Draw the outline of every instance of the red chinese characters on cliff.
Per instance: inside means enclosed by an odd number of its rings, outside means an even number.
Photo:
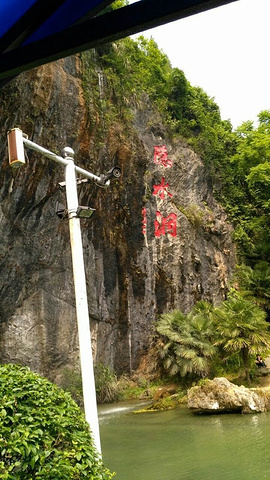
[[[165,183],[165,180],[163,176],[161,182],[159,185],[154,185],[153,188],[153,195],[158,195],[162,201],[165,197],[165,193],[167,193],[168,196],[172,197],[173,195],[168,191],[169,185],[168,183]]]
[[[145,234],[146,234],[147,219],[146,212],[147,214],[145,206],[142,210],[142,218],[143,216],[142,225],[142,233]]]
[[[154,221],[154,233],[155,237],[166,236],[167,234],[173,236],[171,237],[176,237],[177,233],[177,216],[175,213],[171,213],[167,216],[163,215],[159,210],[156,213],[156,218]],[[168,157],[167,149],[165,145],[161,146],[154,146],[154,162],[159,165],[163,166],[165,168],[172,168],[173,162]],[[159,197],[163,201],[166,196],[173,197],[173,194],[169,190],[169,185],[166,181],[164,177],[162,177],[161,182],[153,186],[153,190],[152,195]],[[147,212],[145,206],[142,210],[142,233],[146,235],[147,221]]]
[[[166,168],[168,168],[172,167],[173,163],[172,160],[168,159],[168,155],[166,146],[164,145],[162,146],[154,146],[154,162],[163,166]]]
[[[177,216],[175,213],[171,213],[168,217],[163,217],[161,213],[158,210],[156,213],[156,220],[154,221],[155,231],[155,236],[158,237],[167,233],[174,237],[177,235],[176,224]]]

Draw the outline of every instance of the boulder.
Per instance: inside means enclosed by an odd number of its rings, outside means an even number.
[[[269,407],[269,403],[268,396],[264,389],[250,389],[243,386],[237,386],[230,382],[225,378],[216,378],[212,380],[206,380],[204,384],[200,386],[195,386],[188,391],[188,407],[193,413],[198,414],[237,413],[254,413],[267,411]]]

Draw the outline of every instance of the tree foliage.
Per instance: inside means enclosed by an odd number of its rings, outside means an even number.
[[[237,293],[216,307],[205,301],[198,302],[189,313],[185,314],[178,309],[161,316],[155,328],[161,337],[161,341],[159,345],[159,353],[166,371],[172,376],[176,375],[194,377],[203,377],[211,375],[215,370],[215,365],[223,363],[226,367],[225,362],[233,358],[239,357],[238,365],[243,365],[248,378],[249,367],[254,354],[267,351],[270,347],[270,336],[265,312],[252,301]]]
[[[1,384],[0,395],[0,479],[7,480],[29,480],[33,479],[50,480],[108,480],[113,476],[103,465],[99,455],[93,445],[91,434],[89,428],[79,408],[68,394],[38,375],[24,367],[15,365],[0,365]]]
[[[156,326],[157,332],[162,336],[163,340],[159,352],[164,364],[165,369],[172,375],[180,374],[183,378],[187,375],[192,376],[200,376],[204,377],[208,375],[210,371],[211,359],[216,351],[212,343],[213,331],[213,325],[209,319],[211,316],[211,306],[206,304],[206,302],[199,302],[190,313],[186,315],[182,312],[178,310],[162,315]]]
[[[214,310],[217,337],[214,344],[221,346],[224,352],[228,355],[236,353],[242,357],[242,361],[248,378],[250,362],[252,355],[270,348],[270,333],[268,329],[268,325],[265,320],[266,315],[265,312],[251,301],[238,294],[225,301],[218,307]]]
[[[223,181],[224,188],[220,198],[235,226],[234,238],[238,246],[238,252],[244,262],[253,268],[258,263],[262,261],[270,263],[270,230],[269,211],[270,205],[269,201],[270,187],[270,111],[262,111],[258,116],[259,125],[256,129],[251,121],[245,122],[235,131],[235,144],[234,153],[231,157]]]
[[[243,297],[253,301],[257,305],[264,309],[268,314],[270,311],[270,266],[268,262],[264,261],[261,261],[257,263],[253,269],[245,264],[239,265],[236,268],[235,276],[234,276],[238,286],[238,290],[240,290]]]
[[[97,47],[99,69],[103,76],[106,91],[103,100],[103,107],[107,120],[115,115],[129,117],[133,107],[144,109],[148,98],[151,103],[151,108],[156,110],[162,117],[163,121],[168,126],[168,135],[181,135],[194,148],[202,155],[209,166],[213,159],[222,158],[228,154],[229,146],[232,141],[231,134],[231,122],[221,120],[219,108],[213,99],[209,97],[201,88],[192,86],[187,80],[183,71],[177,68],[173,68],[166,54],[159,48],[154,40],[141,36],[136,39],[126,38],[105,46]],[[90,53],[84,53],[83,58],[89,57]],[[90,63],[85,61],[86,69]]]

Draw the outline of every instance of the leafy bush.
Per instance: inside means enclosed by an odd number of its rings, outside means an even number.
[[[90,430],[79,408],[72,399],[70,395],[40,376],[32,372],[27,368],[15,365],[0,365],[1,386],[0,391],[0,480],[30,480],[34,479],[43,480],[78,480],[84,478],[88,480],[108,480],[112,478],[112,474],[104,467],[98,454],[93,445]]]
[[[202,301],[197,303],[189,313],[185,315],[181,310],[176,310],[162,315],[157,323],[156,328],[157,332],[161,335],[162,340],[160,347],[159,353],[164,365],[166,371],[172,376],[180,374],[181,377],[204,377],[208,375],[211,369],[212,360],[216,352],[216,348],[213,344],[214,330],[213,324],[211,320],[212,312],[212,306],[207,302]]]
[[[269,350],[270,346],[270,333],[268,329],[268,324],[265,320],[267,314],[253,302],[245,298],[239,293],[235,292],[219,306],[215,308],[214,313],[215,317],[217,338],[214,343],[222,348],[223,353],[227,356],[238,354],[241,358],[246,371],[246,376],[249,381],[249,370],[251,366],[252,356],[259,352],[265,352]]]
[[[95,383],[97,399],[97,403],[110,403],[116,401],[118,398],[118,391],[117,378],[115,374],[110,367],[105,365],[102,363],[98,363],[95,367]]]
[[[81,374],[80,372],[73,369],[67,368],[62,371],[62,375],[61,380],[57,382],[60,387],[64,390],[70,393],[73,399],[79,407],[83,408],[83,394]]]
[[[162,314],[156,325],[156,329],[160,336],[161,341],[157,344],[159,348],[159,354],[169,375],[174,376],[179,374],[183,377],[188,376],[196,378],[210,376],[222,375],[239,371],[244,368],[247,380],[249,380],[250,370],[254,361],[254,357],[257,352],[265,353],[270,351],[270,339],[269,324],[265,321],[266,313],[251,300],[244,297],[242,292],[232,291],[228,296],[229,298],[214,308],[209,302],[203,301],[197,302],[190,312],[186,314],[179,310],[175,310],[166,314]]]
[[[141,385],[140,381],[134,381],[125,375],[124,375],[119,378],[117,383],[118,389],[118,400],[121,400],[140,399],[145,396],[145,394],[150,396],[151,397],[154,395],[155,387],[153,387],[145,383]],[[146,394],[146,390],[148,393]],[[154,392],[153,389],[154,388]]]

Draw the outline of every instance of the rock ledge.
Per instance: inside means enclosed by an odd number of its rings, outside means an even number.
[[[250,389],[243,386],[238,386],[230,382],[225,378],[222,377],[211,380],[206,380],[204,384],[200,386],[195,386],[188,391],[188,407],[192,413],[199,414],[237,413],[255,413],[267,411],[270,407],[270,391],[266,389]]]

